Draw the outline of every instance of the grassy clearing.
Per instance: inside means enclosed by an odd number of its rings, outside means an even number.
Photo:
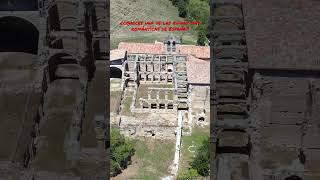
[[[173,88],[173,85],[171,84],[142,84],[138,87],[137,94],[137,100],[139,100],[141,98],[147,99],[148,97],[148,88]],[[168,94],[168,99],[171,100],[172,100],[174,96],[173,91],[169,91]],[[160,92],[159,97],[161,99],[165,99],[165,94],[164,92]],[[156,94],[154,90],[152,94],[151,93],[151,98],[156,98]],[[140,107],[140,103],[138,103],[137,102],[136,107]]]
[[[193,127],[192,134],[191,136],[182,136],[182,145],[180,158],[180,162],[179,173],[183,173],[187,171],[190,166],[189,164],[193,160],[193,156],[197,153],[193,153],[188,150],[188,147],[191,151],[195,151],[201,146],[202,142],[210,136],[209,128],[208,126],[203,128],[198,126],[194,126],[196,127]],[[193,148],[189,148],[189,147],[193,145],[194,146]]]
[[[132,116],[131,108],[130,108],[133,98],[132,96],[127,96],[123,99],[122,104],[123,102],[122,107],[121,114],[127,116]]]
[[[139,165],[139,169],[137,173],[132,179],[151,180],[156,180],[169,174],[169,166],[172,164],[174,156],[174,150],[175,142],[166,140],[167,141],[151,139],[146,140],[135,140],[135,154]]]
[[[177,15],[179,15],[177,7],[173,6],[170,0],[112,0],[110,1],[111,17],[110,27],[111,31],[111,49],[115,49],[118,45],[119,42],[145,42],[152,43],[157,40],[158,41],[163,41],[166,36],[173,34],[178,36],[182,36],[182,40],[184,44],[196,44],[197,38],[196,34],[192,31],[186,32],[177,32],[179,31],[171,32],[134,32],[130,31],[130,27],[126,26],[121,26],[119,25],[121,21],[185,21]]]

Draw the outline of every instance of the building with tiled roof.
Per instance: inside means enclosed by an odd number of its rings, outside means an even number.
[[[178,45],[177,47],[179,54],[191,55],[195,57],[200,59],[204,59],[209,60],[210,58],[210,47],[208,46],[203,46],[187,45]]]
[[[145,54],[143,53],[150,54],[163,54],[165,50],[164,47],[165,46],[161,43],[140,43],[124,42],[120,42],[118,46],[118,49],[126,50],[128,54],[129,53],[138,53]]]
[[[114,49],[116,50],[111,50],[110,53],[110,59],[111,63],[113,61],[124,60],[126,57],[127,51],[123,49]]]
[[[188,56],[187,62],[187,66],[188,80],[189,84],[201,84],[210,85],[210,46],[205,46],[185,45],[177,44],[175,52],[176,53]],[[119,52],[135,53],[148,54],[163,54],[167,53],[167,47],[166,49],[167,42],[163,43],[162,42],[148,43],[138,43],[126,42],[122,42],[118,44],[118,49],[112,51]],[[113,55],[110,56],[113,57]]]
[[[196,85],[201,84],[210,85],[210,61],[208,60],[203,60],[195,57],[191,55],[188,55],[187,62],[187,75],[189,84],[193,84]]]

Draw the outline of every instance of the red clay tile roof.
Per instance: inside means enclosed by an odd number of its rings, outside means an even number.
[[[198,58],[203,59],[209,59],[210,57],[210,47],[208,46],[203,46],[187,45],[179,45],[178,44],[177,49],[180,54],[188,55],[192,55]]]
[[[161,43],[136,43],[126,42],[122,42],[118,44],[118,49],[122,49],[127,51],[129,53],[138,53],[159,54],[163,54],[164,52],[164,45]]]
[[[161,54],[165,53],[165,48],[163,44],[164,43],[159,42],[151,43],[136,43],[126,42],[122,42],[118,44],[118,49],[123,49],[127,51],[129,53],[140,53],[157,54]],[[198,58],[203,59],[209,59],[210,57],[210,48],[209,46],[205,46],[185,45],[177,45],[177,52],[184,55],[192,55]]]
[[[189,83],[206,84],[210,84],[210,46],[182,45],[177,45],[177,53],[188,56],[187,67],[188,79]],[[127,53],[136,53],[157,54],[161,54],[165,53],[165,47],[162,42],[150,43],[138,43],[122,42],[118,44],[118,49],[127,51]]]
[[[189,83],[204,84],[210,84],[210,60],[205,60],[199,59],[191,55],[188,56],[187,65],[187,71],[188,81]]]
[[[116,50],[111,50],[110,53],[110,61],[118,60],[120,59],[124,59],[126,54],[126,50],[120,49],[114,49]]]

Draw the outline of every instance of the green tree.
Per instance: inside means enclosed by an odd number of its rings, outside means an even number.
[[[200,45],[205,45],[206,40],[207,42],[207,38],[206,36],[208,33],[208,25],[210,13],[210,8],[209,1],[207,0],[189,0],[186,7],[187,14],[188,20],[198,21],[202,23],[196,28],[196,29],[198,37],[197,44]]]
[[[177,4],[178,9],[179,13],[179,16],[183,18],[185,18],[187,14],[187,10],[186,7],[187,1],[185,0],[179,0]]]
[[[111,168],[110,175],[113,176],[117,175],[117,174],[121,173],[122,169],[126,168],[130,162],[131,158],[134,153],[133,142],[123,136],[117,128],[109,128],[111,129],[110,136],[111,147],[110,148],[111,160],[111,164],[110,162]]]
[[[205,45],[207,41],[207,36],[206,38],[207,31],[205,27],[202,26],[198,28],[197,35],[198,36],[197,40],[197,44],[201,46],[204,46]]]
[[[192,180],[196,179],[199,175],[196,169],[191,169],[193,168],[189,169],[186,173],[180,174],[178,175],[177,180]]]
[[[191,163],[192,164],[190,164],[193,169],[197,170],[198,173],[202,176],[209,176],[209,166],[210,162],[209,147],[209,138],[208,138],[204,140],[202,144],[199,148],[195,157]]]

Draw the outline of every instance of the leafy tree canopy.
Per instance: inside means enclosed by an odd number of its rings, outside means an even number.
[[[111,129],[110,136],[111,148],[110,146],[111,161],[110,166],[111,164],[111,176],[114,176],[120,173],[121,173],[122,169],[126,168],[130,162],[131,158],[132,157],[134,153],[133,142],[123,136],[118,129],[114,128],[109,128]]]

